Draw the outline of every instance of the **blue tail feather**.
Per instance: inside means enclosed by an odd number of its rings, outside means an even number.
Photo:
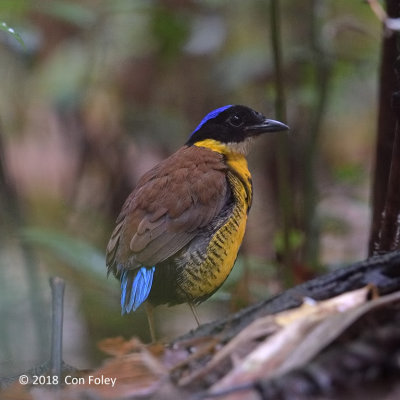
[[[143,283],[142,272],[142,268],[140,268],[136,275],[134,279],[131,287],[130,298],[128,299],[128,303],[126,309],[127,312],[130,312],[134,307],[134,310],[137,308],[136,303],[139,296],[138,290]]]
[[[151,274],[151,278],[150,276],[148,280],[147,278],[147,284],[144,289],[146,293],[149,293],[151,289],[153,278],[154,271],[153,270],[149,270],[148,273]]]
[[[121,301],[122,315],[126,312],[135,311],[147,298],[150,292],[154,276],[155,266],[151,267],[141,267],[137,270],[125,270],[121,275]]]
[[[142,275],[142,277],[140,281],[141,283],[137,288],[137,294],[136,298],[139,299],[143,298],[145,296],[146,299],[145,292],[145,290],[147,286],[147,281],[148,277],[147,270],[145,270],[141,269],[139,273],[143,274]],[[136,300],[135,303],[136,305]]]
[[[121,275],[121,302],[122,314],[124,314],[124,307],[126,299],[126,293],[128,281],[127,276],[128,271],[123,271]]]

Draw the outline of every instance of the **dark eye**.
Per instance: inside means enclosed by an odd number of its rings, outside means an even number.
[[[243,121],[241,117],[237,115],[233,115],[229,120],[229,122],[232,126],[237,127],[241,126],[243,123]]]

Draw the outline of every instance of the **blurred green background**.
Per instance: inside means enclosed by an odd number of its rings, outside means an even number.
[[[180,146],[206,113],[225,104],[246,104],[272,118],[276,118],[275,60],[271,49],[272,3],[267,0],[228,1],[60,0],[0,0],[0,20],[19,33],[24,45],[6,28],[0,34],[0,376],[9,376],[44,362],[49,356],[50,324],[50,292],[48,277],[58,275],[66,280],[64,339],[64,360],[78,368],[96,366],[103,356],[95,345],[101,339],[118,335],[149,340],[144,310],[121,318],[119,303],[119,285],[112,276],[107,281],[104,257],[105,248],[121,205],[141,175]],[[248,159],[256,192],[246,235],[235,269],[221,290],[198,309],[203,323],[272,295],[292,283],[298,283],[322,271],[366,257],[370,218],[369,199],[371,169],[375,140],[377,76],[381,35],[380,25],[365,3],[340,0],[280,1],[282,70],[286,97],[284,108],[291,133],[286,138],[262,137]],[[159,337],[168,340],[197,326],[186,305],[172,308],[162,307],[155,309]],[[279,187],[286,187],[286,198],[281,197]],[[282,165],[287,167],[286,175],[279,172]]]

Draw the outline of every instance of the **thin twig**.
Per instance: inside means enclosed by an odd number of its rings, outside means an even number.
[[[283,262],[286,267],[283,274],[286,286],[292,285],[292,276],[291,272],[292,262],[292,251],[290,241],[290,234],[292,226],[292,219],[291,210],[293,209],[292,196],[290,192],[289,180],[289,152],[288,139],[286,135],[280,135],[278,138],[278,149],[277,156],[278,168],[279,198],[282,211],[283,249]],[[279,0],[271,0],[270,5],[271,43],[273,56],[274,70],[275,77],[274,81],[275,85],[275,105],[276,115],[279,120],[286,121],[286,100],[285,96],[282,59],[280,23],[281,23]]]
[[[386,12],[380,3],[376,0],[366,0],[374,14],[375,14],[380,21],[384,23],[385,22],[387,18],[387,14]]]
[[[63,304],[65,284],[64,280],[58,277],[50,277],[50,283],[52,294],[52,330],[51,349],[50,370],[52,375],[59,377],[58,381],[60,381],[62,366],[62,343],[63,321]]]
[[[377,0],[366,0],[370,7],[373,12],[382,23],[385,28],[385,32],[386,36],[391,36],[393,32],[400,31],[400,17],[390,18],[388,14]]]
[[[304,189],[304,226],[306,241],[304,250],[306,264],[317,268],[319,260],[319,222],[317,218],[316,210],[318,194],[315,173],[317,165],[320,139],[322,131],[322,124],[326,109],[329,96],[329,88],[332,66],[332,60],[326,50],[329,44],[327,40],[323,41],[322,28],[323,21],[320,15],[321,0],[313,0],[311,9],[310,34],[311,49],[313,56],[314,67],[316,79],[315,98],[309,136],[307,140],[305,153],[304,168],[305,172]]]

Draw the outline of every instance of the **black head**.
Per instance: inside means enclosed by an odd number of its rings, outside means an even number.
[[[207,139],[212,139],[224,143],[239,143],[244,142],[247,138],[257,136],[263,133],[270,132],[275,132],[289,129],[288,126],[280,122],[268,119],[260,113],[242,105],[228,105],[212,111],[204,117],[202,121],[192,133],[186,144],[191,145],[197,142]]]

